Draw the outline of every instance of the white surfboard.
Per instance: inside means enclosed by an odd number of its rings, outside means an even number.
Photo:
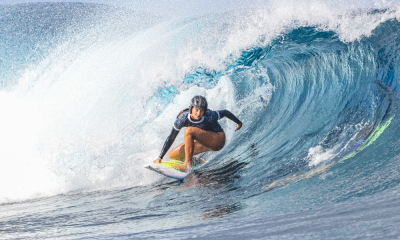
[[[167,161],[163,161],[160,163],[151,163],[144,166],[144,167],[154,171],[165,176],[177,179],[183,179],[187,176],[191,174],[194,170],[204,164],[204,159],[201,164],[200,162],[192,165],[192,169],[190,171],[186,172],[181,171],[171,167],[173,165],[182,165],[183,163],[182,161],[174,160],[171,160]]]

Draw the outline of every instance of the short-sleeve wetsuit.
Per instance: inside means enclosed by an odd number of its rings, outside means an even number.
[[[159,158],[162,159],[173,143],[180,130],[185,127],[191,126],[192,127],[197,127],[204,130],[216,132],[224,132],[221,126],[217,121],[225,117],[231,120],[238,124],[242,124],[242,122],[233,115],[230,111],[226,110],[221,110],[217,111],[207,110],[203,116],[199,121],[194,121],[190,116],[189,110],[185,110],[178,116],[174,123],[173,128],[170,134],[166,140],[162,150],[160,154]]]

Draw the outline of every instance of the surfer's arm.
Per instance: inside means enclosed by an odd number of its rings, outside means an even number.
[[[172,128],[172,130],[170,134],[167,138],[165,142],[159,157],[159,159],[163,159],[163,158],[173,143],[176,137],[179,133],[179,131],[174,128]]]
[[[221,110],[217,111],[219,115],[219,119],[221,119],[225,117],[226,117],[236,123],[236,126],[235,131],[239,130],[242,126],[242,122],[233,114],[230,111],[226,110]]]
[[[237,124],[243,125],[242,124],[242,122],[233,114],[229,111],[227,110],[218,110],[220,118],[218,119],[221,119],[225,117],[226,117],[231,120]]]

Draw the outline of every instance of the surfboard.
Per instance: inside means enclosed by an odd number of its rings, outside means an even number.
[[[187,172],[183,172],[174,168],[170,167],[173,165],[182,165],[183,163],[182,161],[174,160],[169,160],[167,161],[163,161],[160,163],[151,163],[144,166],[144,167],[163,175],[169,177],[177,179],[183,179],[187,176],[191,174],[197,168],[198,168],[204,164],[204,163],[199,162],[192,164],[192,168],[191,171]]]

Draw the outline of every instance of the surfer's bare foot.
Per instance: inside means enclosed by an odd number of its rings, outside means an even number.
[[[152,162],[157,163],[161,163],[162,159],[160,158],[157,159]]]
[[[191,169],[191,167],[184,164],[182,165],[172,165],[171,167],[181,171],[184,172],[189,172]]]

